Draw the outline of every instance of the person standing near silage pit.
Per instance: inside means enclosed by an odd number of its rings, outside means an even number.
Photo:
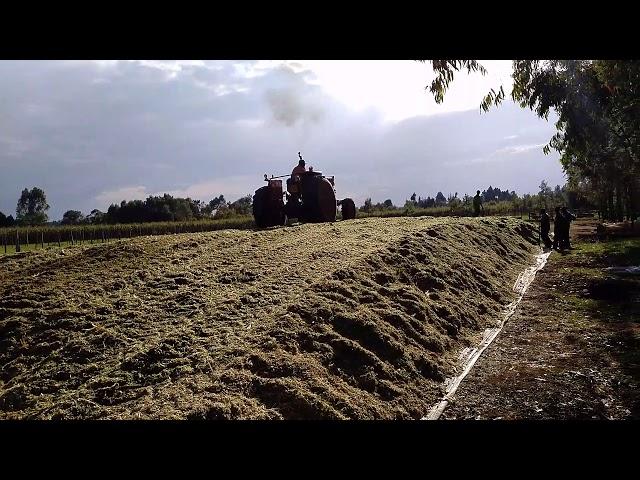
[[[542,208],[540,212],[540,230],[541,238],[544,243],[546,249],[551,248],[553,243],[549,237],[550,225],[550,216],[546,213],[546,209]]]
[[[570,233],[569,235],[571,221],[575,220],[576,216],[570,212],[568,210],[566,206],[563,206],[561,210],[562,215],[564,218],[563,228],[561,242],[563,242],[564,248],[568,249],[572,249],[570,242]]]
[[[480,195],[479,189],[473,199],[474,218],[480,216],[481,210],[483,211],[482,199]]]
[[[553,249],[564,250],[564,242],[562,241],[562,237],[564,229],[565,220],[561,212],[560,207],[555,207],[554,230]]]

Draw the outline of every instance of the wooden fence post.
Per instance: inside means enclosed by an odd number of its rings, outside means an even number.
[[[19,230],[17,228],[16,230],[16,253],[20,252],[21,251],[20,246],[19,234]]]

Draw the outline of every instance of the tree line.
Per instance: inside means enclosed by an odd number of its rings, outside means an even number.
[[[514,212],[519,211],[530,211],[542,208],[552,209],[556,206],[566,206],[571,209],[596,209],[597,207],[588,193],[569,184],[563,186],[557,185],[552,189],[545,180],[541,180],[538,193],[519,195],[513,190],[503,190],[498,187],[489,187],[481,191],[480,195],[484,205],[499,205]],[[380,211],[400,209],[438,209],[447,208],[451,210],[471,210],[473,197],[467,194],[459,198],[458,193],[444,195],[440,190],[433,198],[429,196],[425,197],[418,196],[415,192],[405,201],[404,206],[395,206],[390,198],[383,202],[373,203],[371,198],[367,198],[359,209],[362,213],[370,213]]]
[[[248,195],[229,203],[222,194],[206,202],[164,194],[160,196],[150,196],[145,200],[124,200],[119,204],[111,204],[106,212],[95,209],[85,216],[78,210],[69,210],[65,212],[61,221],[48,223],[67,225],[93,225],[134,224],[154,222],[181,222],[211,219],[226,219],[250,215],[252,211],[252,197]],[[480,192],[485,205],[501,205],[504,211],[529,211],[540,208],[551,209],[556,206],[567,206],[573,209],[593,209],[597,206],[589,192],[574,184],[556,185],[553,189],[543,180],[540,185],[538,194],[519,195],[513,190],[490,186]],[[432,198],[419,196],[414,192],[405,202],[403,206],[395,206],[390,198],[376,204],[368,197],[359,208],[360,212],[369,213],[401,209],[448,209],[452,211],[472,210],[472,196],[465,194],[460,198],[457,193],[445,195],[440,191]],[[0,227],[44,225],[49,222],[47,212],[50,208],[44,191],[37,187],[30,190],[24,189],[17,205],[15,219],[0,212]]]
[[[428,196],[425,198],[418,196],[417,199],[415,191],[405,203],[406,206],[411,205],[421,208],[428,208],[457,205],[460,204],[466,205],[471,203],[472,197],[466,194],[461,198],[458,197],[458,193],[449,194],[446,198],[442,192],[438,192],[434,198]],[[490,186],[486,189],[481,191],[480,195],[484,202],[497,201],[510,201],[518,197],[515,191],[503,190],[497,187]]]
[[[200,200],[194,200],[190,198],[180,198],[165,194],[161,196],[150,196],[143,200],[124,200],[119,204],[111,204],[106,212],[95,209],[85,216],[80,210],[69,210],[64,213],[61,222],[50,222],[47,213],[50,208],[44,190],[38,187],[34,187],[30,190],[25,188],[22,192],[16,208],[16,217],[0,212],[0,227],[43,225],[49,223],[66,225],[99,224],[119,224],[161,222],[181,222],[194,220],[215,219],[223,219],[251,214],[252,198],[250,194],[232,202],[227,202],[222,194],[206,203]]]
[[[105,213],[95,210],[90,213],[88,222],[96,224],[135,223],[200,220],[208,218],[218,219],[236,216],[247,215],[251,214],[252,197],[248,195],[233,202],[227,202],[223,195],[214,198],[207,203],[189,198],[177,198],[165,193],[161,196],[150,196],[145,200],[123,201],[119,204],[112,204]]]

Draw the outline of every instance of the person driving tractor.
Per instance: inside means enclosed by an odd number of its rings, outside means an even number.
[[[298,197],[300,193],[300,189],[299,185],[300,177],[298,177],[306,172],[305,163],[299,151],[298,154],[300,159],[298,165],[292,170],[291,178],[287,180],[287,192],[295,197]]]
[[[291,176],[293,180],[293,176],[299,175],[305,172],[306,170],[305,166],[305,162],[302,157],[300,153],[301,152],[298,152],[299,158],[300,159],[298,164],[293,170]]]

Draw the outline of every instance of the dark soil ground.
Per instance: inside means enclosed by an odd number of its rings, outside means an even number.
[[[578,221],[573,228],[573,250],[563,254],[553,251],[547,264],[539,273],[514,314],[459,387],[452,402],[442,415],[443,419],[640,419],[640,275],[613,271],[612,267],[640,265],[640,239],[616,239],[614,235],[606,242],[597,242],[593,222]]]
[[[538,243],[533,226],[519,220],[494,218],[405,218],[387,219],[371,218],[331,224],[304,225],[261,231],[225,231],[137,238],[106,244],[4,256],[0,260],[0,418],[77,419],[222,419],[421,418],[442,393],[443,379],[455,373],[458,352],[478,339],[514,296],[511,288],[520,271],[531,264]]]

